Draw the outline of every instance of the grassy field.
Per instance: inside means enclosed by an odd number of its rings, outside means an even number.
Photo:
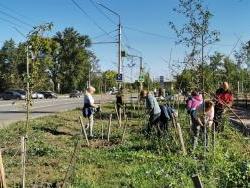
[[[214,152],[210,143],[209,149],[204,155],[204,149],[201,142],[195,153],[191,153],[191,140],[187,116],[182,110],[179,114],[179,121],[182,127],[188,153],[185,157],[182,154],[178,138],[173,127],[170,126],[169,131],[162,138],[158,138],[154,133],[150,136],[146,136],[144,132],[144,127],[145,119],[138,114],[138,110],[133,110],[128,115],[129,120],[127,126],[123,143],[121,139],[123,132],[123,128],[119,128],[113,108],[113,105],[107,104],[103,109],[102,121],[97,115],[94,133],[96,137],[90,140],[91,147],[87,147],[86,142],[81,134],[80,121],[79,123],[80,110],[59,113],[55,115],[31,120],[28,136],[27,149],[27,187],[59,187],[65,182],[66,187],[139,187],[145,188],[150,187],[193,187],[191,176],[198,173],[205,187],[249,187],[250,177],[250,152],[249,138],[244,137],[234,129],[225,121],[226,127],[225,132],[217,135],[216,140],[216,146]],[[0,130],[0,139],[8,187],[19,187],[21,174],[20,139],[24,129],[25,122],[20,122],[10,126],[9,128]],[[108,118],[111,113],[113,114],[110,142],[107,142],[107,136]],[[104,139],[101,139],[101,130],[102,124],[104,127]],[[72,157],[74,152],[76,157]]]

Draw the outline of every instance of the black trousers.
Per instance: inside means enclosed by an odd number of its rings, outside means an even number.
[[[149,132],[147,133],[151,132],[152,129],[154,125],[158,125],[157,124],[160,120],[160,113],[158,114],[151,114],[149,118],[149,122],[148,126],[147,130],[148,129],[147,131]]]
[[[222,123],[223,117],[224,109],[220,107],[216,106],[215,107],[215,113],[214,117],[215,129],[216,131],[220,132],[224,131],[224,126],[223,121]]]

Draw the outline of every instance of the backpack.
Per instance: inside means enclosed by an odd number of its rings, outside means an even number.
[[[172,119],[173,117],[174,110],[169,106],[167,105],[160,105],[161,113],[160,117],[161,121],[166,122]]]

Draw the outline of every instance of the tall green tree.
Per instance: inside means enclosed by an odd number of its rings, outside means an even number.
[[[3,46],[0,51],[0,75],[1,73],[0,80],[0,90],[2,91],[11,88],[18,88],[21,84],[21,79],[18,68],[18,58],[16,45],[13,39],[11,39],[9,40],[4,42]]]
[[[58,70],[57,75],[56,75],[61,86],[61,92],[70,92],[71,90],[81,88],[83,83],[87,81],[89,69],[91,68],[91,55],[93,55],[87,48],[91,46],[91,42],[88,36],[82,35],[72,28],[67,28],[61,32],[57,32],[53,38],[59,45],[58,58],[57,56]]]
[[[116,86],[116,78],[117,72],[112,70],[108,70],[104,72],[103,72],[102,76],[104,84],[104,90],[106,93],[108,89],[113,87]]]

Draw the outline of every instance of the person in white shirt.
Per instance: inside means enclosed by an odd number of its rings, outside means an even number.
[[[91,137],[93,137],[93,133],[94,117],[94,113],[96,108],[99,108],[97,107],[99,106],[95,105],[93,96],[92,96],[95,92],[95,88],[91,86],[89,87],[88,87],[84,96],[84,100],[83,113],[84,117],[88,118],[89,123],[88,121],[89,135]]]

